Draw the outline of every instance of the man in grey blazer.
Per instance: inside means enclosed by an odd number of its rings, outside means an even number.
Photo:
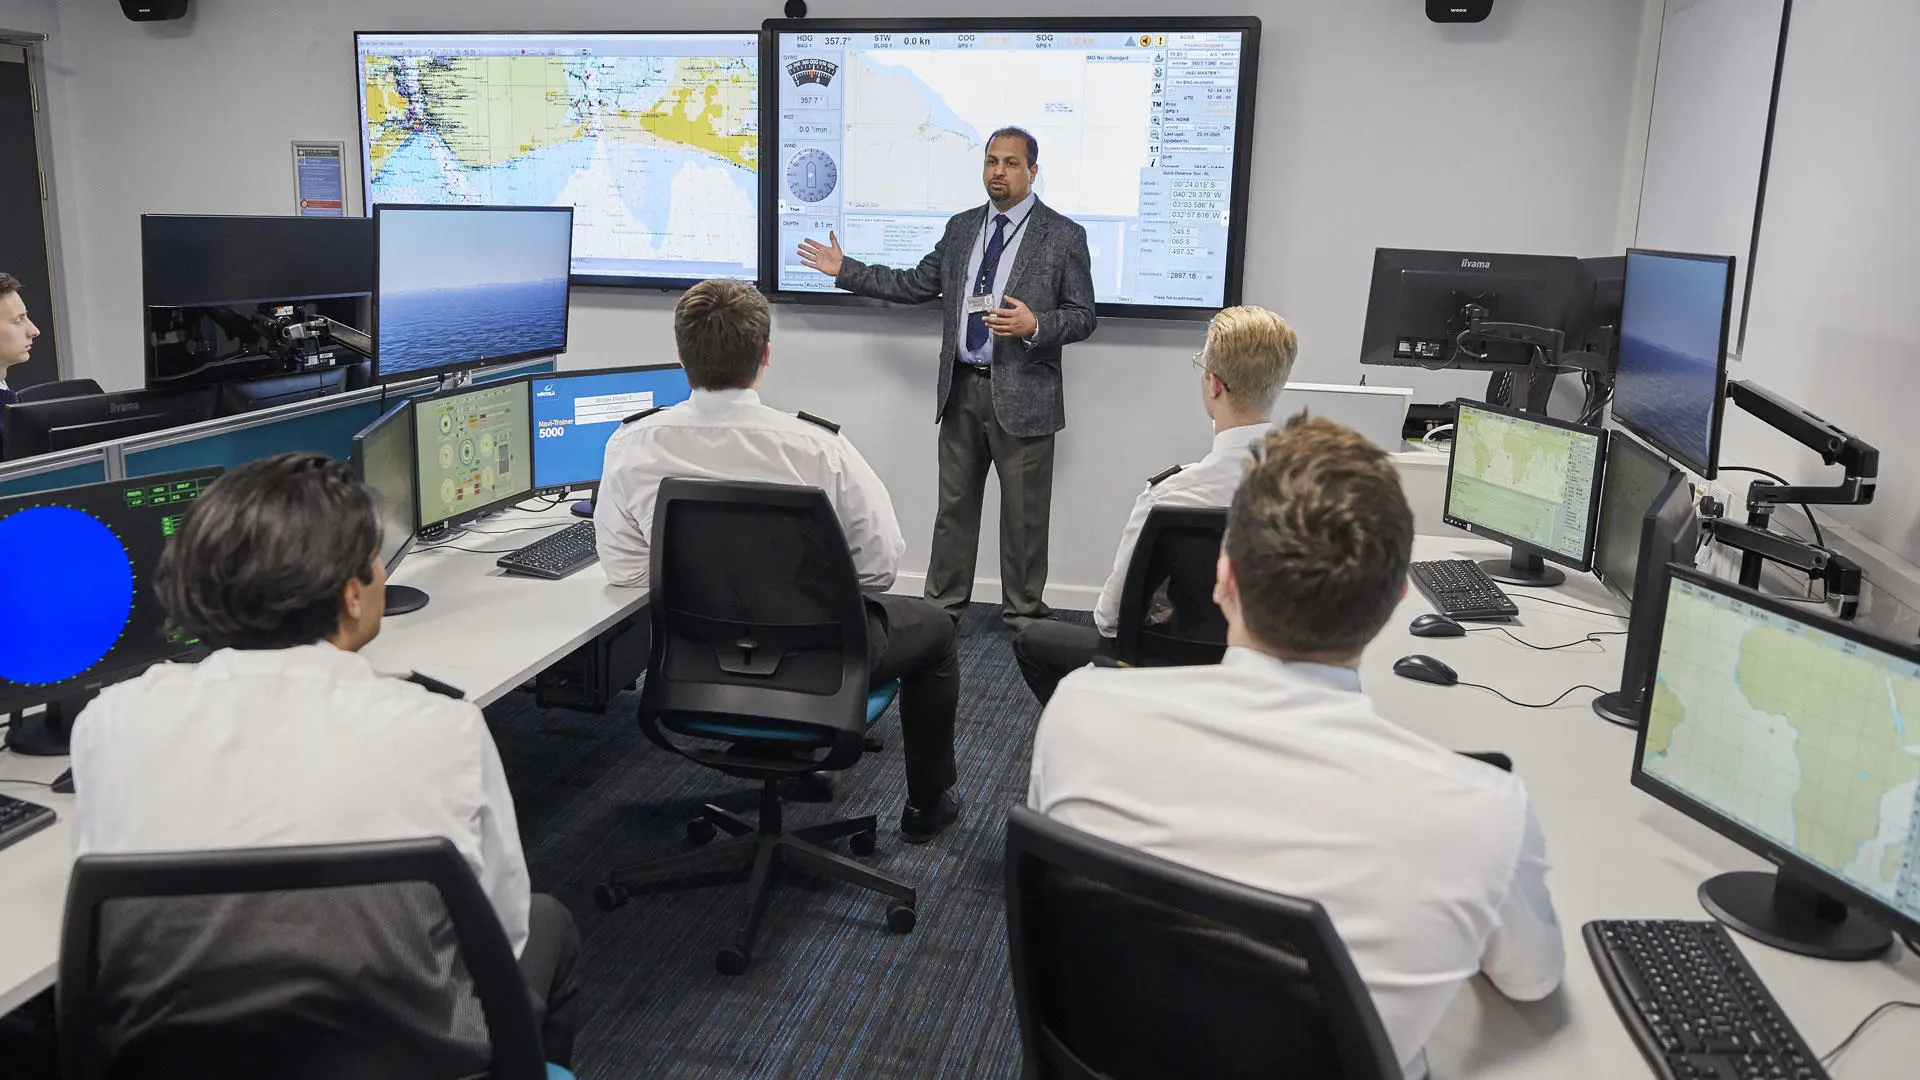
[[[988,468],[996,470],[1001,490],[1000,539],[1004,621],[1015,629],[1051,614],[1042,599],[1046,580],[1055,434],[1065,426],[1060,364],[1063,346],[1088,338],[1097,324],[1085,229],[1039,202],[1031,189],[1038,172],[1038,142],[1024,130],[1006,127],[989,138],[982,175],[990,203],[953,216],[934,250],[909,271],[869,265],[844,255],[833,233],[827,245],[803,240],[799,253],[803,264],[832,276],[837,287],[853,293],[901,303],[924,303],[939,297],[945,318],[938,383],[939,469],[938,505],[925,596],[958,618],[969,602],[974,578],[981,507]]]

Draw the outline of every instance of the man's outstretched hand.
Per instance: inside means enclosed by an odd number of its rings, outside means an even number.
[[[842,269],[844,258],[843,252],[835,234],[830,230],[828,246],[809,238],[802,241],[797,252],[804,265],[832,277],[837,277]]]

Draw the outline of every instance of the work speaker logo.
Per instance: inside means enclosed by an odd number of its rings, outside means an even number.
[[[829,61],[812,59],[802,59],[789,64],[787,68],[796,86],[812,84],[824,87],[830,84],[837,73],[837,65]]]

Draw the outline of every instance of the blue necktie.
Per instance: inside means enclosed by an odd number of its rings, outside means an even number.
[[[1005,214],[996,215],[994,233],[985,247],[979,273],[972,292],[973,296],[991,293],[991,286],[1004,245],[1005,227],[1010,221]],[[971,313],[968,318],[966,339],[967,351],[975,354],[987,343],[989,336],[984,313]]]

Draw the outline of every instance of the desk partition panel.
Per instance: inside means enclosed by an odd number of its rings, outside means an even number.
[[[106,451],[101,447],[91,447],[30,458],[0,468],[0,497],[19,495],[100,482],[109,479]]]

